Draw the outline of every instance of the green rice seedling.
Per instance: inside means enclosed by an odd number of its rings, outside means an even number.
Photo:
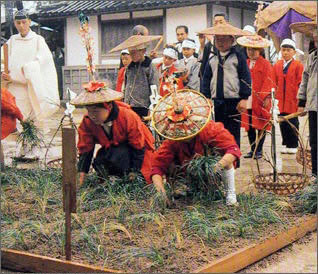
[[[285,222],[284,217],[277,212],[280,210],[277,204],[278,199],[275,195],[267,194],[260,195],[244,194],[237,195],[238,202],[240,206],[239,208],[233,209],[235,212],[234,218],[237,222],[240,232],[239,236],[244,237],[249,237],[253,235],[252,230],[259,228],[265,225],[273,224],[278,223],[284,224]]]
[[[313,214],[317,213],[317,203],[318,187],[318,183],[309,185],[302,190],[298,192],[297,191],[295,195],[293,198],[297,203],[297,211],[302,212]]]
[[[127,237],[131,240],[132,240],[132,238],[131,234],[124,225],[120,224],[121,223],[117,223],[111,222],[107,223],[107,219],[105,218],[103,223],[102,234],[105,235],[105,233],[113,231],[120,231],[124,232]]]
[[[28,245],[25,239],[23,232],[17,229],[7,229],[9,230],[1,231],[1,242],[2,246],[4,246],[8,248],[21,248],[24,250],[28,250]]]
[[[139,227],[144,223],[152,223],[157,225],[159,233],[162,235],[164,227],[165,227],[165,218],[162,214],[155,212],[151,212],[147,213],[143,213],[131,215],[128,219],[128,222]]]
[[[149,207],[151,212],[159,212],[163,214],[165,213],[168,205],[167,204],[167,200],[166,202],[165,195],[164,197],[160,191],[159,193],[153,185],[152,184],[148,190],[149,192]],[[167,199],[173,204],[174,202],[173,191],[170,184],[169,183],[165,183],[164,186],[166,194]]]
[[[182,249],[184,245],[184,240],[181,229],[180,225],[176,223],[173,223],[173,227],[172,240],[173,244],[174,242],[174,247],[178,249]]]
[[[197,206],[199,207],[192,207],[192,210],[186,210],[184,214],[184,218],[185,222],[184,222],[183,226],[191,231],[195,235],[197,235],[212,244],[217,242],[222,232],[211,220],[214,220],[213,216],[211,212],[207,212],[205,208],[201,207]]]
[[[40,131],[31,118],[27,118],[26,120],[20,122],[22,126],[22,132],[18,134],[17,143],[22,143],[22,146],[26,146],[31,152],[35,147],[39,147],[42,141],[43,137],[42,135],[41,137]]]
[[[136,258],[147,258],[151,260],[154,266],[163,265],[164,261],[164,257],[161,254],[159,249],[153,246],[149,248],[141,248],[133,247],[127,248],[117,252],[119,258],[123,265],[124,264],[132,264]]]

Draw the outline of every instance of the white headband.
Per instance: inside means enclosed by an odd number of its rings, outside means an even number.
[[[297,48],[296,49],[296,45],[295,41],[294,41],[291,39],[287,38],[283,40],[281,44],[281,47],[285,46],[289,46],[293,47],[296,51],[297,52],[300,54],[304,55],[304,52]]]
[[[163,55],[167,56],[176,60],[178,59],[178,52],[175,50],[171,48],[165,48],[163,52]]]
[[[128,54],[129,56],[129,52],[128,49],[123,49],[125,50],[122,50],[120,54]]]
[[[243,29],[243,31],[247,31],[253,34],[257,33],[256,32],[254,27],[250,25],[246,25]]]
[[[196,49],[196,46],[194,42],[190,40],[186,39],[182,42],[182,48],[187,48]]]

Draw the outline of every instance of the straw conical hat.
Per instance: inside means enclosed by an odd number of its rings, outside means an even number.
[[[167,139],[179,141],[189,139],[199,134],[210,120],[211,112],[211,106],[206,97],[199,92],[187,89],[186,89],[176,91],[176,93],[170,93],[166,95],[159,101],[154,110],[152,116],[152,125],[158,134]]]
[[[252,36],[244,36],[240,37],[236,40],[238,44],[244,47],[253,48],[266,48],[270,46],[270,41],[258,35],[254,35]]]
[[[102,82],[90,82],[82,86],[86,89],[71,101],[70,103],[76,106],[82,106],[109,102],[122,99],[123,97],[123,93],[119,92],[118,92],[107,87],[106,88],[106,83]]]
[[[156,40],[158,40],[163,36],[158,35],[154,36],[147,36],[137,35],[133,35],[119,45],[112,49],[109,53],[110,53],[123,50],[124,49],[142,49],[146,48],[149,43]]]
[[[212,35],[223,35],[242,36],[248,36],[253,35],[253,34],[247,31],[244,31],[240,29],[235,27],[228,23],[224,23],[226,24],[218,24],[215,26],[202,30],[198,32],[199,34]]]
[[[299,32],[304,33],[308,35],[313,35],[313,31],[318,28],[317,26],[317,22],[316,21],[312,21],[310,22],[306,22],[294,23],[289,26],[294,32]]]

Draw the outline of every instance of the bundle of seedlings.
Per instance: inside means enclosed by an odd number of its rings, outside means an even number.
[[[225,198],[225,194],[224,187],[222,181],[221,171],[216,169],[216,165],[222,157],[216,149],[210,149],[207,145],[204,148],[204,155],[199,155],[188,162],[185,163],[180,169],[186,172],[186,176],[179,176],[180,180],[184,179],[184,183],[190,188],[187,191],[188,195],[196,200],[200,200],[213,201],[223,199]]]
[[[43,138],[42,137],[39,129],[35,124],[34,120],[30,118],[25,119],[27,120],[21,121],[22,128],[22,132],[19,133],[17,139],[17,143],[21,145],[25,153],[32,152],[35,148],[39,148],[41,144]],[[23,160],[23,158],[28,159],[24,157],[16,157],[15,160]]]

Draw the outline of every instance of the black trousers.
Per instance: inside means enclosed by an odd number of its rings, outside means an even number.
[[[308,112],[309,118],[309,140],[311,148],[311,152],[312,168],[312,174],[316,175],[317,177],[317,112],[315,111],[310,111]]]
[[[215,99],[214,102],[215,121],[217,122],[221,122],[223,123],[225,128],[233,135],[239,147],[240,147],[240,133],[241,121],[241,117],[240,113],[236,110],[236,107],[240,99],[227,99],[221,100]]]
[[[233,135],[238,146],[240,147],[240,133],[241,121],[241,117],[240,113],[236,110],[237,104],[239,103],[240,99],[226,99],[222,100],[216,99],[214,101],[214,105],[215,121],[218,122],[222,122],[225,128]],[[240,162],[238,159],[237,163],[237,167],[240,167]]]
[[[280,122],[280,127],[282,138],[282,145],[284,145],[288,148],[297,148],[298,146],[298,137],[296,132],[295,131],[288,122],[282,122],[281,124]],[[298,131],[299,129],[299,122],[298,117],[294,117],[296,118],[289,119],[289,122],[297,128]],[[281,113],[281,116],[285,116],[289,114],[286,113]]]
[[[132,110],[137,113],[140,117],[142,119],[143,116],[147,116],[148,114],[148,110],[147,108],[139,107],[132,107]]]
[[[257,130],[251,126],[252,124],[252,109],[248,109],[249,120],[249,124],[250,126],[248,132],[248,136],[249,142],[251,146],[251,151],[254,152],[256,145],[256,131],[259,139],[261,132],[261,130]],[[256,152],[258,153],[262,153],[264,141],[265,141],[266,134],[264,134],[264,135],[259,141]]]

